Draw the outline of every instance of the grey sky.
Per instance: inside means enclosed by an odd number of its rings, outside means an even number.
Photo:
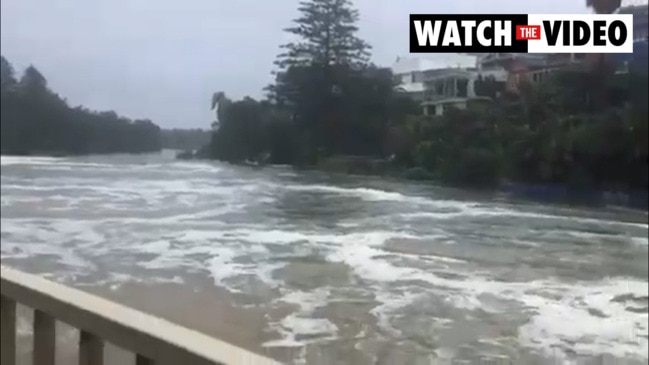
[[[66,98],[73,105],[82,105],[99,110],[112,110],[132,118],[149,118],[163,127],[207,128],[213,118],[208,108],[212,91],[224,91],[231,97],[262,96],[261,88],[271,81],[269,74],[279,45],[288,39],[282,31],[297,14],[297,0],[1,0],[1,52],[20,71],[32,63],[47,77],[50,87]],[[390,65],[396,57],[408,55],[408,36],[407,21],[409,13],[581,13],[587,11],[582,0],[354,0],[361,13],[360,35],[373,46],[373,61],[382,65]]]

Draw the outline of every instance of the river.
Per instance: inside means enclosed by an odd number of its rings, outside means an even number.
[[[210,162],[175,161],[170,154],[133,156],[96,156],[77,158],[2,157],[1,210],[2,263],[86,290],[152,313],[292,364],[470,364],[481,360],[520,364],[572,363],[613,360],[631,364],[648,362],[648,229],[646,213],[607,209],[582,209],[509,201],[505,197],[377,178],[300,172],[284,167],[258,169]]]

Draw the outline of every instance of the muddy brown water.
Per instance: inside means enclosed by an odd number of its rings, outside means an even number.
[[[584,209],[509,201],[504,197],[383,179],[293,171],[287,167],[256,169],[204,162],[180,162],[163,155],[66,158],[2,157],[2,263],[61,282],[151,313],[287,363],[332,364],[437,364],[510,363],[514,364],[599,363],[647,364],[648,340],[648,255],[646,213],[611,209]],[[60,326],[59,364],[75,363],[75,331]],[[22,361],[29,358],[29,311],[21,310]],[[134,356],[110,347],[106,359],[112,364],[131,364]]]

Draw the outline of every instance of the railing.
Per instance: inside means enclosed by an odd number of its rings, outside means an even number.
[[[32,358],[35,365],[55,365],[55,324],[57,319],[80,330],[78,349],[80,365],[104,365],[104,340],[134,353],[137,365],[172,364],[192,365],[239,364],[279,364],[272,360],[200,333],[99,297],[23,272],[1,266],[1,314],[0,365],[14,365],[16,361],[16,307],[18,303],[34,309]]]

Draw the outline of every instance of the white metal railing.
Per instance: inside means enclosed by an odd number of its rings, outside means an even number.
[[[84,292],[1,265],[1,314],[0,365],[14,365],[16,361],[16,307],[18,303],[34,309],[32,364],[43,365],[54,365],[56,348],[55,343],[55,324],[58,320],[79,329],[79,365],[102,365],[104,361],[104,340],[134,353],[137,365],[153,365],[159,363],[197,365],[234,364],[279,364],[273,360],[159,318]]]

